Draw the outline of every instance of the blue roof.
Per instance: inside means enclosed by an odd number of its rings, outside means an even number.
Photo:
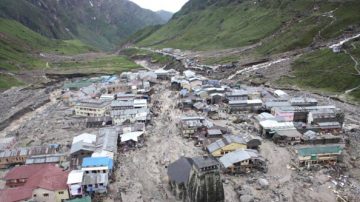
[[[83,159],[82,167],[101,167],[106,166],[110,169],[114,168],[113,167],[113,160],[111,158],[105,157],[87,157]]]

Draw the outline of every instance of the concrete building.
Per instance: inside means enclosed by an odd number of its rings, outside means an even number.
[[[342,153],[343,148],[339,145],[318,145],[316,146],[303,146],[295,148],[295,151],[297,155],[297,160],[296,158],[297,163],[301,166],[310,166],[311,164],[326,163],[333,162],[337,162]]]
[[[286,129],[284,130],[275,130],[275,133],[272,138],[275,143],[278,144],[291,145],[300,144],[302,135],[300,132],[295,129]]]
[[[111,175],[113,168],[113,159],[111,159],[107,157],[88,157],[86,158],[85,158],[82,164],[82,169],[80,170],[84,171],[84,175],[82,183],[83,189],[85,191],[89,193],[106,193],[109,180],[109,176]]]
[[[70,195],[72,197],[82,196],[84,194],[82,186],[83,177],[84,175],[84,171],[82,170],[72,170],[69,174],[68,176],[67,183]]]
[[[262,100],[258,99],[253,99],[255,100],[237,100],[229,101],[228,105],[229,105],[228,113],[235,113],[241,111],[251,111],[255,112],[262,108]]]
[[[206,121],[204,117],[182,117],[180,122],[181,132],[182,136],[187,138],[191,138],[196,132],[205,131],[206,133],[207,128],[209,128],[213,126],[213,124],[207,121]]]
[[[78,116],[97,117],[100,117],[105,116],[109,114],[109,108],[110,102],[107,100],[99,100],[89,99],[87,100],[83,100],[78,102],[75,106],[75,114]]]
[[[73,169],[80,169],[80,167],[84,158],[92,155],[96,148],[95,145],[96,139],[96,135],[85,133],[82,134],[77,136],[73,138],[73,140],[70,152],[70,167]]]

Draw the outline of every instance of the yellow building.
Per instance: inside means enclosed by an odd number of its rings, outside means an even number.
[[[246,141],[242,138],[238,136],[232,135],[227,135],[220,139],[207,146],[207,151],[214,157],[220,157],[226,154],[234,151],[240,149],[245,149],[247,148],[247,144]]]
[[[33,190],[33,199],[39,202],[61,202],[67,199],[69,199],[69,194],[67,189],[61,190],[53,190],[55,191],[39,188]]]
[[[102,117],[109,113],[110,103],[110,101],[106,100],[96,100],[88,99],[90,100],[85,100],[78,102],[75,106],[75,114],[78,116],[97,117]]]

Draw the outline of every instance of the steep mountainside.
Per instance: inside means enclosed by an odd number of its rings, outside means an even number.
[[[158,11],[156,12],[161,18],[167,22],[168,21],[172,18],[173,14],[173,13],[163,10]]]
[[[50,38],[61,39],[72,39],[76,38],[82,41],[99,48],[107,50],[114,48],[119,42],[138,30],[146,26],[164,23],[167,22],[157,14],[149,10],[143,9],[131,2],[126,0],[42,0],[2,0],[0,3],[0,17],[17,20],[34,31]]]
[[[215,49],[231,48],[254,44],[264,39],[275,35],[274,39],[266,42],[261,49],[261,53],[271,53],[274,51],[279,52],[309,46],[313,42],[313,38],[321,31],[322,34],[320,39],[325,40],[338,36],[346,30],[353,29],[355,25],[359,25],[360,19],[360,2],[355,0],[345,1],[339,1],[321,0],[317,1],[309,0],[300,1],[282,0],[273,1],[235,0],[191,0],[177,13],[173,17],[166,25],[143,40],[138,44],[144,46],[171,47],[186,49],[200,49],[204,50]],[[338,19],[333,22],[334,18]]]
[[[292,58],[290,72],[284,72],[284,76],[276,83],[292,88],[294,86],[320,92],[326,92],[339,97],[350,97],[360,100],[360,89],[359,64],[360,58],[359,43],[353,40],[345,45],[340,53],[333,53],[327,46],[346,37],[354,36],[360,33],[360,1],[354,0],[343,1],[337,0],[305,0],[301,1],[285,0],[268,1],[256,0],[191,0],[165,25],[161,26],[158,30],[151,29],[145,29],[136,33],[136,37],[130,39],[139,46],[162,48],[170,47],[191,50],[202,50],[213,53],[218,52],[215,56],[207,57],[203,60],[208,64],[222,64],[246,60],[250,63],[280,57]],[[218,50],[233,48],[227,51],[218,51]]]
[[[51,39],[31,30],[20,23],[14,20],[0,18],[0,91],[14,86],[28,84],[36,84],[48,81],[44,74],[61,75],[67,75],[76,74],[81,75],[103,73],[109,74],[116,73],[138,67],[135,63],[122,56],[102,53],[78,40],[67,40]]]
[[[44,52],[63,55],[77,54],[86,52],[95,51],[95,49],[85,44],[78,40],[56,40],[45,37],[33,31],[19,23],[17,21],[0,18],[0,89],[5,89],[23,83],[17,79],[15,74],[23,72],[25,70],[33,70],[41,68],[46,68],[47,62],[40,57],[40,53]]]

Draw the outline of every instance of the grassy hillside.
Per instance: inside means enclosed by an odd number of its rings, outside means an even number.
[[[180,12],[175,14],[172,20],[167,24],[137,44],[141,46],[170,47],[185,49],[198,49],[202,50],[232,48],[244,46],[256,43],[266,38],[271,38],[265,41],[258,51],[259,54],[268,54],[276,52],[280,52],[308,46],[313,42],[314,37],[321,31],[321,39],[329,39],[340,35],[352,25],[358,25],[360,17],[360,1],[329,1],[323,0],[315,1],[311,0],[297,1],[284,0],[282,1],[257,1],[249,0],[239,1],[221,0],[217,1],[191,0],[184,7]],[[335,19],[324,15],[324,13],[334,10]]]
[[[107,73],[112,74],[130,70],[135,68],[139,68],[140,66],[136,64],[124,56],[109,55],[99,58],[80,61],[66,61],[55,63],[49,63],[52,72],[61,73],[75,73],[73,72],[80,73]]]
[[[0,90],[8,89],[9,88],[13,86],[18,86],[24,84],[18,80],[14,77],[10,75],[6,74],[4,74],[0,73]]]
[[[162,25],[155,25],[153,26],[149,26],[145,28],[140,30],[133,34],[121,43],[124,45],[129,44],[127,43],[135,44],[143,40],[148,37],[156,31],[161,28]]]
[[[353,31],[360,26],[360,1],[350,1],[349,2],[335,3],[327,3],[323,5],[309,15],[297,19],[293,19],[286,28],[280,30],[282,31],[263,43],[257,50],[259,54],[271,54],[284,52],[300,48],[304,48],[309,46],[316,42],[330,40],[339,36],[346,31]]]
[[[148,58],[150,59],[152,63],[156,63],[164,65],[167,64],[172,61],[172,59],[171,57],[156,53],[147,50],[134,48],[129,48],[121,51],[121,54],[127,56],[128,58],[135,59],[144,58]]]
[[[57,40],[52,40],[32,31],[32,30],[13,20],[9,20],[0,18],[0,63],[1,69],[12,71],[18,71],[37,68],[41,68],[45,67],[46,62],[39,57],[39,53],[43,52],[67,55],[73,54],[83,53],[96,50],[76,40],[69,40],[65,41]]]
[[[63,0],[59,1],[51,0],[0,0],[0,17],[9,19],[13,19],[21,23],[34,31],[51,38],[66,40],[73,39],[78,39],[95,47],[105,50],[110,50],[116,47],[120,41],[126,39],[129,35],[146,26],[164,23],[166,22],[157,13],[141,8],[137,5],[127,0],[118,0],[114,1],[110,0]]]
[[[304,55],[294,62],[292,66],[293,74],[296,77],[284,77],[280,79],[279,84],[284,85],[296,85],[302,88],[308,88],[321,92],[329,92],[333,94],[342,95],[347,91],[359,87],[355,90],[351,91],[346,95],[352,96],[356,101],[360,101],[360,71],[359,73],[360,68],[359,64],[356,71],[355,65],[355,61],[353,61],[349,54],[354,57],[355,60],[360,61],[360,41],[346,44],[345,48],[346,52],[334,53],[329,49],[324,49],[312,52]]]

